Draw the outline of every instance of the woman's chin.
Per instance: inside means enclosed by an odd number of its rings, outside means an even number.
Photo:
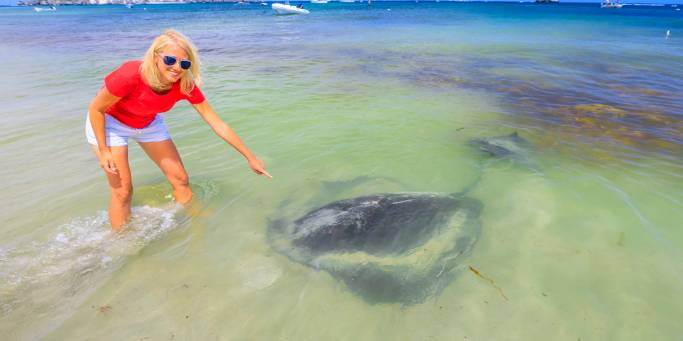
[[[168,81],[167,82],[171,83],[171,84],[176,82],[182,78],[179,76],[175,77],[171,76],[167,76],[164,78]]]

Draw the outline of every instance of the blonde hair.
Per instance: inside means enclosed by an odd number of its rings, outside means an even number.
[[[186,70],[180,80],[180,88],[183,94],[189,95],[195,86],[199,86],[201,81],[200,74],[200,66],[199,58],[196,47],[189,39],[179,32],[172,29],[168,29],[162,34],[155,38],[145,55],[142,63],[140,69],[143,78],[148,85],[154,90],[163,91],[169,88],[163,84],[161,74],[155,62],[155,55],[161,53],[164,48],[170,44],[175,44],[185,50],[188,56],[188,60],[192,62],[190,69]]]

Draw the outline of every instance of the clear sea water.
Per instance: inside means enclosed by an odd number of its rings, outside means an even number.
[[[545,6],[525,3],[415,3],[375,2],[371,8],[359,3],[305,4],[311,15],[280,17],[264,5],[202,4],[154,6],[62,6],[55,12],[36,13],[30,8],[0,8],[0,162],[0,222],[0,329],[5,340],[403,340],[681,340],[683,299],[683,13],[672,7],[631,6],[607,11],[594,4]],[[481,235],[468,256],[453,271],[455,278],[442,291],[417,304],[370,304],[327,273],[296,263],[273,250],[267,240],[268,223],[283,213],[296,216],[335,200],[380,192],[459,192],[476,181],[467,195],[482,202]],[[153,37],[171,26],[189,35],[200,49],[204,75],[203,90],[214,107],[266,164],[274,180],[253,175],[241,156],[215,136],[188,104],[180,103],[164,117],[182,156],[200,203],[189,211],[174,207],[162,174],[135,144],[130,152],[135,187],[134,216],[130,229],[122,235],[111,234],[106,219],[107,185],[83,135],[85,111],[105,75],[126,60],[140,58]],[[516,131],[533,145],[524,158],[492,159],[468,145],[469,139],[505,135]]]

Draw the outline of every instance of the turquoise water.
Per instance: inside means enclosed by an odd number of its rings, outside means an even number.
[[[677,340],[683,331],[678,322],[683,313],[683,99],[683,14],[672,7],[625,7],[619,10],[601,10],[596,4],[547,6],[506,3],[375,3],[370,10],[363,4],[307,4],[310,16],[275,17],[267,6],[222,4],[206,5],[60,7],[58,11],[36,13],[30,8],[0,8],[0,62],[5,67],[0,82],[0,176],[4,184],[0,200],[0,328],[9,339],[46,339],[397,340],[644,340]],[[381,192],[457,192],[475,183],[468,195],[482,202],[481,234],[468,257],[453,271],[454,279],[438,293],[417,304],[369,304],[327,273],[303,266],[274,251],[268,243],[267,225],[282,214],[298,216],[334,200]],[[153,37],[170,26],[189,35],[200,49],[205,82],[202,88],[212,105],[265,163],[274,180],[253,176],[243,159],[215,136],[185,102],[164,116],[202,204],[188,212],[173,206],[162,174],[136,145],[130,151],[135,189],[134,221],[126,235],[112,235],[106,221],[107,185],[83,135],[85,111],[105,75],[127,59],[140,58]],[[510,134],[514,130],[534,145],[525,159],[490,159],[467,144],[469,139]]]

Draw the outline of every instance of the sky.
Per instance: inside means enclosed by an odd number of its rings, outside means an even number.
[[[670,4],[683,4],[683,0],[621,0],[622,3],[652,3],[665,4],[663,3]],[[0,6],[12,6],[17,4],[17,0],[0,0]],[[562,2],[577,2],[596,3],[601,1],[599,0],[559,0]],[[377,1],[382,1],[380,0],[374,0]],[[531,1],[529,0],[523,0],[526,1]],[[424,0],[422,1],[428,1]],[[490,1],[496,1],[492,0]]]

